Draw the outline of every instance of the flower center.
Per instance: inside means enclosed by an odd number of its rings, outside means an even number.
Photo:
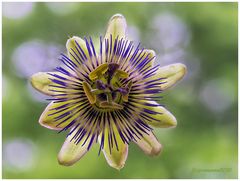
[[[115,63],[106,63],[99,66],[93,71],[89,74],[89,78],[91,81],[91,83],[83,82],[83,88],[86,95],[90,103],[90,104],[94,105],[97,109],[106,110],[123,109],[122,103],[127,102],[128,102],[128,96],[132,85],[131,81],[126,84],[127,85],[122,85],[121,80],[121,79],[125,79],[129,77],[129,74],[119,69],[119,65]]]

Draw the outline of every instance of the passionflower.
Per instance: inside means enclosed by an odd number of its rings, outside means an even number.
[[[63,165],[72,165],[87,153],[94,143],[99,143],[99,153],[102,151],[109,165],[117,169],[121,169],[124,165],[128,154],[128,146],[130,142],[134,142],[148,155],[157,155],[161,152],[162,147],[153,133],[153,127],[164,128],[175,127],[177,124],[176,118],[163,106],[157,102],[161,97],[161,92],[172,86],[183,77],[186,72],[185,65],[178,63],[162,67],[153,64],[156,56],[154,51],[142,48],[139,45],[135,47],[132,42],[126,38],[126,30],[127,26],[125,18],[121,14],[116,14],[110,20],[107,29],[106,34],[104,38],[100,37],[98,51],[91,38],[86,38],[82,39],[75,36],[69,38],[66,44],[67,51],[67,55],[61,54],[60,60],[63,65],[58,67],[52,72],[41,72],[34,74],[31,78],[32,86],[39,91],[47,95],[51,96],[50,103],[43,112],[38,122],[43,126],[60,132],[69,130],[67,137],[59,153],[58,158],[59,163]]]

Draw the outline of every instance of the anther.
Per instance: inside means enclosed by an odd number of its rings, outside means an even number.
[[[104,72],[105,74],[108,69],[108,64],[106,63],[104,64],[103,64],[98,67],[93,71],[89,74],[89,78],[92,80],[95,80],[103,76]]]
[[[97,103],[96,102],[96,95],[93,93],[91,91],[92,88],[91,87],[87,82],[83,82],[83,88],[86,95],[90,103],[91,104]]]
[[[115,77],[116,76],[120,78],[128,78],[129,76],[129,74],[124,71],[120,70],[117,70],[116,73]]]

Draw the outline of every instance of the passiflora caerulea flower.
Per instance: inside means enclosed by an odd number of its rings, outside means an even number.
[[[99,50],[96,49],[91,38],[86,38],[82,39],[76,36],[69,38],[66,44],[67,51],[67,55],[62,54],[60,60],[65,66],[57,67],[54,72],[42,72],[34,74],[31,78],[32,86],[42,93],[52,96],[51,102],[46,108],[40,117],[39,122],[44,127],[55,130],[64,131],[69,130],[67,137],[59,153],[58,158],[59,163],[63,165],[72,165],[87,153],[94,143],[99,143],[100,147],[99,152],[103,151],[105,157],[109,165],[117,169],[121,169],[124,165],[128,155],[128,147],[130,142],[134,142],[148,155],[157,155],[161,152],[162,147],[152,132],[152,127],[163,128],[175,127],[177,122],[174,116],[160,104],[156,102],[161,98],[161,92],[172,86],[186,74],[186,67],[182,64],[178,63],[163,67],[154,64],[155,56],[155,51],[142,48],[139,45],[134,47],[133,42],[126,39],[126,30],[127,26],[125,18],[121,15],[117,14],[110,19],[107,29],[106,34],[104,38],[100,37],[99,44]]]

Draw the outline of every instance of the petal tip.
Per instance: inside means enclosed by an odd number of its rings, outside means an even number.
[[[109,165],[119,171],[124,167],[125,163],[126,162],[123,163],[119,165]]]
[[[152,54],[154,57],[156,54],[157,53],[153,50],[148,50],[148,53]]]
[[[181,67],[183,73],[183,77],[187,72],[187,68],[186,65],[185,65],[181,63],[179,63],[180,68]]]
[[[110,166],[115,169],[119,171],[125,166],[125,161],[121,161],[121,163],[112,163],[108,161],[109,166]]]
[[[63,159],[65,158],[60,155],[62,154],[59,154],[58,157],[58,162],[60,165],[67,166],[71,166],[75,163],[74,162],[70,162],[65,159]]]
[[[169,128],[175,128],[177,126],[177,122],[176,118],[172,115],[171,114],[172,118],[171,120],[170,118],[169,124]]]
[[[70,36],[66,43],[66,47],[67,49],[74,48],[76,44],[76,40],[79,44],[83,41],[80,37],[76,36],[72,36],[71,38]]]
[[[76,129],[69,135],[67,137],[61,149],[58,154],[58,161],[60,165],[69,166],[73,165],[74,164],[80,160],[88,151],[88,148],[89,140],[87,140],[87,143],[83,145],[83,144],[87,138],[86,135],[82,138],[84,139],[77,143],[73,140],[75,135],[78,131],[78,129]],[[73,130],[74,128],[70,129]]]
[[[175,128],[177,125],[177,121],[175,121],[172,125],[171,129],[172,128]]]
[[[175,65],[177,69],[176,71],[179,75],[178,78],[179,80],[182,79],[187,72],[187,68],[186,65],[185,65],[181,63],[179,63],[175,64]]]
[[[66,141],[63,146],[58,155],[57,160],[58,158],[58,163],[61,165],[66,166],[70,166],[77,162],[78,160],[77,158],[75,154],[75,156],[71,156],[73,155],[69,153],[73,153],[70,151],[72,151],[70,147],[69,149],[67,146],[68,144],[72,144],[70,143],[66,144]]]
[[[124,16],[120,14],[117,14],[113,15],[110,19],[108,23],[107,30],[105,36],[105,38],[110,38],[111,35],[113,39],[116,39],[119,35],[119,38],[125,38],[126,34],[127,24],[126,20]]]
[[[41,126],[51,130],[61,130],[61,128],[57,128],[56,126],[52,125],[48,124],[50,123],[44,122],[44,121],[40,116],[38,123],[39,121],[39,123]]]
[[[128,145],[124,145],[126,144],[122,145],[123,146],[120,151],[115,150],[112,154],[105,150],[103,150],[103,152],[107,162],[109,165],[110,166],[118,170],[121,170],[125,165],[126,159],[127,161],[128,151]]]
[[[51,80],[49,80],[49,78],[47,74],[47,72],[40,72],[33,74],[30,78],[30,82],[33,88],[42,93],[47,95],[51,95],[50,91],[48,90],[48,86],[51,82]]]
[[[30,82],[33,87],[38,90],[38,86],[37,85],[38,79],[41,73],[42,72],[40,72],[33,74],[30,78]]]
[[[42,113],[38,121],[40,125],[48,129],[53,130],[58,130],[56,131],[63,129],[59,127],[57,127],[57,125],[59,123],[54,122],[54,118],[51,116],[49,116],[50,112],[50,111],[54,106],[54,102],[51,102],[45,109]]]
[[[148,122],[148,124],[154,127],[161,128],[172,128],[177,126],[177,121],[174,115],[163,106],[158,104],[157,102],[153,101],[148,101],[149,103],[155,105],[159,105],[147,108],[158,113],[160,114],[151,115],[151,117],[155,119],[157,121]]]
[[[67,49],[70,45],[75,44],[75,42],[76,36],[72,36],[71,38],[70,36],[66,43],[66,44]]]
[[[125,20],[125,18],[122,14],[116,13],[118,14],[113,15],[110,20],[110,21],[116,19],[121,19]]]
[[[182,79],[187,72],[187,68],[184,64],[180,63],[176,63],[174,64],[170,64],[170,65],[159,68],[159,69],[156,75],[157,75],[158,79],[160,77],[164,78],[164,84],[161,85],[161,89],[164,90],[169,89],[167,88],[173,87],[176,83]]]
[[[150,156],[157,156],[162,152],[162,148],[163,148],[161,144],[160,143],[155,147],[153,147],[151,151]]]

